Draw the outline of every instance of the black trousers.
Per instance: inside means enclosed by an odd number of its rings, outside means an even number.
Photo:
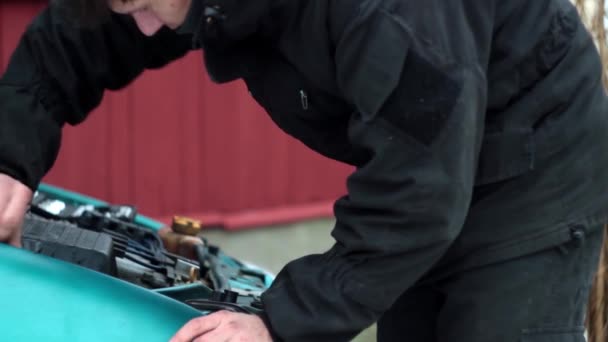
[[[404,293],[378,323],[378,342],[578,342],[584,342],[584,322],[588,298],[593,278],[598,268],[599,255],[603,236],[602,229],[596,229],[587,236],[578,236],[565,244],[546,250],[459,273],[431,283],[421,284]]]

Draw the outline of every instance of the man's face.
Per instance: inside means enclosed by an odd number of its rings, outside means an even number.
[[[109,5],[111,10],[117,13],[131,15],[142,33],[148,36],[152,36],[164,26],[175,29],[183,24],[187,15],[192,0],[109,0]]]

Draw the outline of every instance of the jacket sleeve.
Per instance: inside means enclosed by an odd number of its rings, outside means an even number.
[[[337,46],[336,60],[339,82],[345,96],[358,110],[349,123],[349,138],[355,147],[367,152],[366,161],[347,180],[348,195],[335,202],[336,223],[332,234],[337,243],[326,253],[306,256],[291,262],[279,273],[272,287],[262,295],[267,321],[279,341],[348,341],[379,318],[401,294],[413,285],[438,261],[461,231],[471,199],[478,152],[482,136],[486,93],[484,70],[474,61],[469,63],[447,52],[439,53],[410,35],[399,19],[384,11],[377,11],[364,21],[352,27],[342,37]]]
[[[181,37],[167,29],[150,38],[140,33],[129,17],[114,15],[97,28],[77,28],[66,21],[53,4],[36,17],[22,36],[5,72],[0,81],[0,171],[17,179],[32,189],[36,188],[41,179],[54,163],[59,149],[62,126],[66,123],[78,124],[99,104],[106,89],[115,90],[125,86],[147,68],[157,68],[185,54],[192,45],[186,36]]]

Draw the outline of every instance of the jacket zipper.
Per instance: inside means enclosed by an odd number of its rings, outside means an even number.
[[[305,111],[308,110],[309,105],[308,102],[308,97],[305,91],[304,90],[300,90],[300,94],[302,107]]]

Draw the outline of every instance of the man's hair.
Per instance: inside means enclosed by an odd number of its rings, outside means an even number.
[[[94,27],[102,23],[109,18],[110,12],[107,0],[52,0],[51,5],[55,7],[62,15],[68,21],[79,26],[88,27]]]

